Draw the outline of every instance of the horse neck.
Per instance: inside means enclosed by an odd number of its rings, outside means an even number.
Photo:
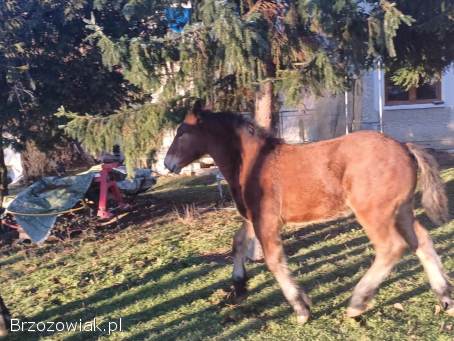
[[[209,153],[214,160],[219,169],[230,186],[239,186],[241,179],[249,173],[250,168],[259,152],[265,141],[257,137],[251,135],[244,129],[240,128],[230,135],[230,134],[224,136],[209,144],[210,151]]]

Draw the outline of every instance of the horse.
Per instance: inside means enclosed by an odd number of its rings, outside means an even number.
[[[0,295],[0,337],[6,336],[7,335],[11,318],[10,314],[8,310],[3,301],[2,297]]]
[[[427,215],[434,222],[440,224],[448,220],[448,204],[444,186],[439,174],[437,162],[429,153],[415,144],[399,142],[381,133],[370,131],[360,131],[332,139],[304,144],[287,144],[271,135],[259,127],[251,120],[236,114],[226,112],[214,113],[202,109],[201,104],[196,104],[188,112],[178,129],[164,160],[165,167],[172,172],[179,173],[182,168],[206,154],[213,158],[227,182],[238,211],[244,219],[243,225],[233,238],[233,295],[241,299],[246,295],[247,278],[245,264],[251,244],[258,239],[267,268],[272,272],[284,295],[296,314],[298,322],[304,323],[309,319],[311,302],[308,296],[297,284],[289,271],[280,233],[282,225],[292,223],[322,222],[348,216],[353,214],[363,228],[375,251],[375,258],[371,266],[354,288],[346,313],[350,317],[357,317],[366,311],[375,292],[408,248],[417,255],[427,275],[432,289],[449,315],[454,315],[454,302],[451,298],[451,285],[427,231],[414,215],[415,194],[419,169],[422,195],[421,201]]]

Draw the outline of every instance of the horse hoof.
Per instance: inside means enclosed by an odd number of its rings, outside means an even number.
[[[308,315],[297,315],[297,320],[298,324],[304,324],[308,321],[310,316]]]
[[[346,313],[347,317],[354,318],[361,315],[362,314],[368,309],[366,308],[348,307]]]
[[[235,304],[239,304],[244,301],[245,301],[247,297],[247,293],[245,292],[241,292],[243,293],[234,293],[232,299],[233,303]]]
[[[454,301],[448,296],[446,296],[441,298],[441,304],[446,313],[451,316],[454,316]]]
[[[238,281],[234,281],[232,291],[231,298],[234,304],[238,304],[245,300],[247,296],[247,293],[246,280],[242,279],[244,280]]]
[[[454,305],[453,307],[446,309],[446,313],[450,316],[454,316]]]

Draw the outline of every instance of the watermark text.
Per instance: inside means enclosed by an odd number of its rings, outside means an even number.
[[[101,333],[110,335],[115,332],[122,332],[122,318],[115,320],[100,323],[96,317],[91,320],[87,321],[80,319],[77,321],[47,321],[43,322],[23,321],[19,319],[11,319],[10,324],[10,331],[13,332],[48,333],[65,332],[84,332]]]

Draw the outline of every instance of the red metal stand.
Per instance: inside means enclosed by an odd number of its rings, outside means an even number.
[[[125,208],[128,206],[124,202],[123,197],[120,190],[117,186],[115,181],[111,179],[110,174],[114,168],[118,167],[118,163],[109,163],[102,165],[102,169],[100,173],[100,176],[95,179],[96,182],[99,182],[100,186],[99,193],[99,200],[98,211],[97,216],[103,219],[108,219],[113,217],[113,213],[108,210],[108,204],[109,192],[118,205],[117,208]]]

